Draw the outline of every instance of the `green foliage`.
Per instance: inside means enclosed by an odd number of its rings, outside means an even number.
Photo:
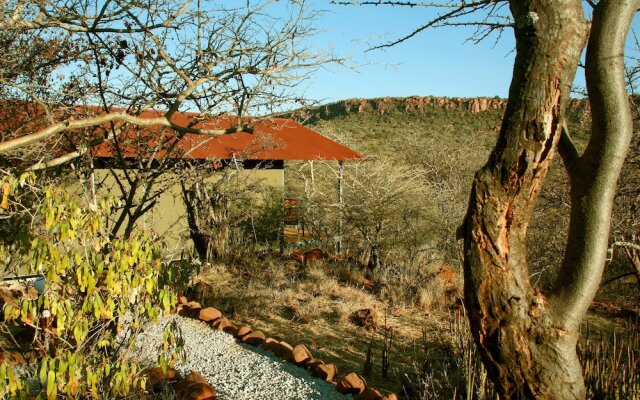
[[[256,217],[252,218],[253,224],[253,230],[249,223],[252,220],[247,220],[245,224],[245,231],[249,232],[254,231],[255,235],[256,244],[263,244],[269,247],[275,247],[281,239],[282,222],[285,217],[281,190],[274,189],[263,191],[260,203],[256,204],[253,211]]]
[[[430,235],[429,227],[426,221],[430,219],[428,192],[423,184],[420,171],[397,164],[389,160],[379,160],[365,165],[355,166],[346,169],[344,176],[344,204],[339,211],[344,222],[346,241],[351,243],[354,248],[366,249],[370,254],[369,265],[375,268],[380,266],[381,252],[395,251],[406,255],[407,264],[424,248]]]
[[[35,189],[33,175],[26,175],[17,180],[7,175],[2,180],[10,185],[10,197],[16,197],[26,190],[32,190],[40,202],[37,206],[30,227],[30,238],[23,236],[10,243],[0,243],[0,265],[5,271],[17,269],[16,265],[26,266],[28,273],[43,275],[46,280],[45,289],[35,300],[23,299],[20,304],[5,304],[3,325],[27,325],[35,330],[32,346],[38,360],[30,365],[26,375],[18,376],[11,368],[4,365],[0,366],[0,398],[25,398],[27,394],[50,399],[60,396],[68,397],[99,398],[123,396],[135,388],[144,388],[144,383],[139,374],[139,367],[129,359],[128,351],[134,337],[130,333],[146,321],[168,312],[176,302],[176,271],[163,263],[156,244],[151,242],[144,232],[135,232],[128,238],[109,239],[107,220],[116,203],[115,199],[103,199],[96,203],[83,206],[62,188],[54,186]],[[167,333],[167,346],[174,340],[172,333]],[[166,356],[161,359],[162,366],[168,362]]]
[[[313,129],[347,144],[374,159],[391,159],[398,166],[411,168],[420,173],[424,184],[429,190],[427,201],[436,205],[438,213],[427,216],[423,221],[435,229],[425,232],[430,243],[437,242],[431,255],[446,263],[454,265],[459,263],[459,244],[456,239],[456,231],[466,214],[469,192],[474,174],[486,161],[496,142],[502,119],[503,110],[489,110],[477,113],[455,108],[449,109],[433,106],[421,113],[405,112],[405,103],[393,100],[389,111],[383,114],[374,110],[356,112],[357,108],[348,113],[338,111],[346,108],[337,104],[333,105],[312,122]],[[568,183],[560,157],[556,157],[543,186],[529,230],[530,265],[538,287],[548,287],[553,271],[560,263],[564,250],[568,226]],[[573,102],[569,111],[569,129],[578,149],[583,150],[589,137],[590,115],[584,102]],[[630,173],[622,176],[621,185],[630,179]]]
[[[186,208],[191,238],[193,239],[199,256],[203,261],[210,258],[223,259],[248,252],[262,245],[272,246],[278,242],[283,216],[282,191],[274,188],[254,174],[253,170],[238,168],[225,168],[214,176],[204,176],[194,182],[182,183],[182,197]]]
[[[501,111],[490,110],[474,114],[464,110],[433,107],[422,113],[403,112],[404,105],[398,108],[384,114],[368,112],[334,115],[325,120],[314,120],[313,128],[350,146],[369,156],[370,160],[364,163],[362,169],[372,168],[375,159],[384,160],[389,165],[387,172],[392,175],[396,171],[412,171],[418,177],[415,187],[423,193],[405,195],[407,209],[401,203],[385,204],[387,208],[395,208],[398,213],[394,221],[408,221],[389,237],[407,245],[392,252],[396,263],[403,267],[420,264],[425,257],[454,265],[458,263],[458,245],[454,234],[466,212],[468,196],[474,172],[483,165],[495,143],[497,131],[501,122]],[[349,179],[350,165],[358,163],[346,163],[345,179]]]
[[[431,223],[437,211],[431,198],[432,194],[425,184],[423,171],[384,157],[378,160],[345,164],[343,171],[343,201],[341,205],[338,193],[338,171],[333,163],[316,163],[300,166],[297,172],[299,180],[304,181],[304,189],[298,189],[302,200],[298,209],[303,218],[306,234],[312,235],[315,243],[322,243],[324,248],[332,248],[338,236],[342,236],[343,251],[362,255],[363,260],[368,260],[369,266],[375,269],[390,261],[406,270],[422,264],[423,256],[431,245],[435,230]]]

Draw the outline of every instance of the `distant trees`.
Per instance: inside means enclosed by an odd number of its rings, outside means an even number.
[[[624,47],[631,20],[640,5],[636,0],[613,1],[547,0],[505,1],[479,0],[434,2],[422,6],[441,8],[440,15],[390,45],[401,42],[430,27],[445,26],[478,26],[475,39],[482,39],[494,31],[512,27],[516,41],[516,56],[507,107],[497,143],[486,164],[475,175],[465,221],[459,232],[464,241],[465,301],[474,337],[483,361],[498,392],[503,398],[574,399],[585,398],[584,382],[576,352],[579,326],[599,286],[607,254],[611,214],[617,181],[634,130],[624,78]],[[527,234],[533,209],[549,166],[556,152],[561,156],[570,180],[571,211],[568,238],[563,259],[551,290],[544,293],[531,284],[528,267]],[[588,95],[592,113],[592,134],[586,149],[581,153],[575,147],[566,128],[566,110],[576,69],[586,44],[587,50],[585,64]],[[416,2],[361,2],[362,4],[422,5]],[[592,21],[585,21],[585,6],[593,13]]]
[[[613,226],[613,237],[611,241],[612,251],[616,255],[619,251],[627,259],[633,268],[632,272],[624,275],[635,275],[639,290],[640,288],[640,134],[636,131],[623,171],[625,178],[621,183],[616,198],[615,220]]]
[[[612,253],[623,252],[633,269],[632,273],[627,275],[635,274],[639,290],[640,288],[640,155],[640,132],[636,129],[622,174],[626,178],[621,181],[616,198],[615,220],[613,224]],[[640,122],[640,105],[638,95],[638,79],[640,79],[640,60],[635,56],[627,63],[626,78],[628,89],[631,94],[631,107],[635,128]],[[640,43],[634,35],[636,51],[640,50]]]
[[[421,181],[420,171],[406,166],[397,165],[389,160],[378,160],[351,165],[344,175],[344,205],[337,204],[338,214],[342,219],[345,227],[345,235],[349,237],[348,241],[362,243],[357,247],[368,251],[368,268],[374,271],[380,268],[383,255],[400,248],[404,251],[402,260],[415,260],[422,250],[424,252],[425,236],[421,234],[419,223],[429,211],[425,205],[414,200],[426,197],[425,187]]]
[[[380,159],[345,163],[342,176],[342,203],[339,194],[338,183],[340,171],[333,162],[311,162],[302,165],[295,176],[304,181],[304,197],[301,201],[299,208],[307,232],[317,240],[326,240],[328,246],[333,246],[339,237],[342,241],[342,251],[351,252],[350,256],[358,256],[372,274],[380,272],[382,266],[399,265],[407,269],[416,269],[424,264],[426,259],[439,251],[432,237],[433,225],[425,224],[425,220],[436,220],[437,211],[435,204],[424,202],[432,195],[424,181],[424,171],[382,156]]]

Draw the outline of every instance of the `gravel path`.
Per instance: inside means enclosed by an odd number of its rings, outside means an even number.
[[[298,400],[343,400],[353,398],[338,393],[334,386],[311,376],[303,369],[282,361],[270,352],[251,346],[239,343],[229,334],[217,331],[200,321],[176,315],[149,325],[137,339],[138,356],[141,363],[145,365],[156,364],[158,347],[162,344],[164,326],[173,319],[182,331],[186,360],[178,362],[175,368],[184,376],[193,371],[197,371],[205,377],[218,393],[219,397],[234,400],[279,400],[283,399]]]

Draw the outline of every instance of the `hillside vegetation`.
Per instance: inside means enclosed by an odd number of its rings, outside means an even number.
[[[410,399],[459,398],[490,393],[471,340],[461,304],[462,282],[460,245],[455,235],[466,211],[468,193],[474,172],[484,164],[496,141],[505,101],[500,99],[445,99],[429,98],[349,100],[295,113],[295,117],[306,121],[311,128],[366,155],[369,161],[344,163],[344,204],[340,206],[337,186],[339,170],[336,162],[288,163],[285,172],[287,197],[299,199],[306,240],[286,248],[285,258],[270,252],[252,260],[245,256],[229,260],[203,272],[197,294],[203,303],[216,305],[240,323],[248,323],[281,340],[307,344],[315,356],[335,362],[342,372],[354,371],[364,374],[371,384]],[[550,171],[530,228],[530,257],[535,284],[542,290],[551,286],[551,275],[562,256],[569,214],[567,177],[558,159]],[[638,314],[636,282],[617,280],[603,287],[586,325],[591,335],[634,331],[633,316]],[[635,364],[613,366],[602,348],[593,349],[609,341],[590,341],[581,349],[585,363],[596,360],[587,371],[587,381],[593,395],[619,384],[621,377],[609,371],[633,370]],[[570,130],[579,147],[584,147],[588,136],[589,114],[581,101],[572,102]],[[607,268],[605,280],[630,269],[626,258],[615,252]],[[365,309],[376,310],[375,323],[367,328],[354,324],[353,313]],[[303,251],[320,247],[324,254],[316,259],[305,259]],[[630,354],[638,354],[637,340],[629,343]],[[342,238],[342,252],[336,253],[336,240]],[[638,175],[631,170],[624,179]]]

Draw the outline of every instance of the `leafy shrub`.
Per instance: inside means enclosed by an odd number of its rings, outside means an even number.
[[[26,191],[31,191],[38,203],[32,204],[33,213],[28,236],[22,235],[11,241],[0,242],[0,267],[6,272],[26,268],[28,273],[42,275],[46,278],[45,288],[35,300],[23,299],[20,304],[7,303],[4,308],[3,332],[11,332],[12,327],[23,325],[31,327],[35,332],[31,347],[38,357],[19,377],[10,365],[0,365],[0,398],[26,398],[29,394],[51,399],[61,395],[67,397],[99,398],[123,396],[136,388],[145,388],[139,367],[127,354],[135,336],[128,333],[139,328],[144,322],[170,310],[176,301],[176,271],[161,261],[158,249],[145,232],[134,232],[130,237],[109,239],[107,221],[116,200],[108,199],[84,206],[60,187],[51,186],[36,188],[34,175],[24,175],[18,180],[10,176],[2,177],[2,184],[10,187],[9,198],[17,199]],[[22,206],[14,202],[4,208],[10,217],[12,209]],[[167,331],[165,346],[169,346],[175,337]],[[163,367],[169,361],[166,355],[158,359]]]
[[[254,216],[245,224],[245,231],[254,233],[253,234],[256,245],[265,245],[271,248],[276,246],[282,238],[280,236],[282,233],[282,222],[284,218],[284,210],[281,190],[267,188],[261,192],[261,197],[260,201],[253,204],[250,210]]]

